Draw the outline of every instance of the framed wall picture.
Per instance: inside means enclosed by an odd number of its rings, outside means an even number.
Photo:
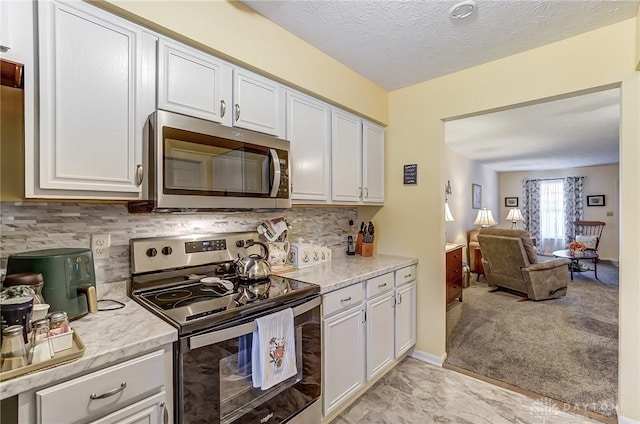
[[[605,195],[589,195],[591,196],[587,196],[587,206],[605,206]]]
[[[518,207],[518,202],[519,198],[517,197],[505,197],[505,207]]]
[[[476,184],[472,184],[472,208],[475,209],[480,209],[482,205],[482,189],[481,185]]]

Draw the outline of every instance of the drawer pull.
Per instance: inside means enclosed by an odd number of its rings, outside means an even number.
[[[90,399],[93,400],[103,399],[117,394],[121,392],[127,387],[127,383],[126,382],[122,382],[120,386],[104,393],[99,395],[94,393],[90,395]]]
[[[341,302],[347,302],[352,300],[352,298],[350,295],[349,297],[341,299]]]
[[[378,288],[382,288],[387,286],[387,283],[383,283],[385,284],[380,284],[379,283]]]
[[[408,274],[404,275],[404,278],[409,278],[413,275],[411,274]]]

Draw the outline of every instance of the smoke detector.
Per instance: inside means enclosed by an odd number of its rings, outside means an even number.
[[[453,19],[463,19],[468,17],[472,15],[475,11],[477,6],[475,0],[465,0],[458,3],[451,7],[449,11],[450,17]]]

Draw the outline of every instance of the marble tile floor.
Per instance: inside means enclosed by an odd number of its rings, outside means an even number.
[[[334,420],[331,424],[418,424],[441,423],[470,424],[561,424],[599,423],[581,415],[573,414],[546,400],[536,400],[526,396],[456,372],[451,370],[437,367],[412,358],[407,358],[381,379],[359,399]]]

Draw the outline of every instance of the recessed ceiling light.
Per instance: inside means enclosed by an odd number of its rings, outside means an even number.
[[[473,0],[466,0],[461,2],[460,2],[451,7],[449,11],[450,17],[454,19],[462,19],[466,18],[470,16],[475,12],[476,8],[476,2]]]

